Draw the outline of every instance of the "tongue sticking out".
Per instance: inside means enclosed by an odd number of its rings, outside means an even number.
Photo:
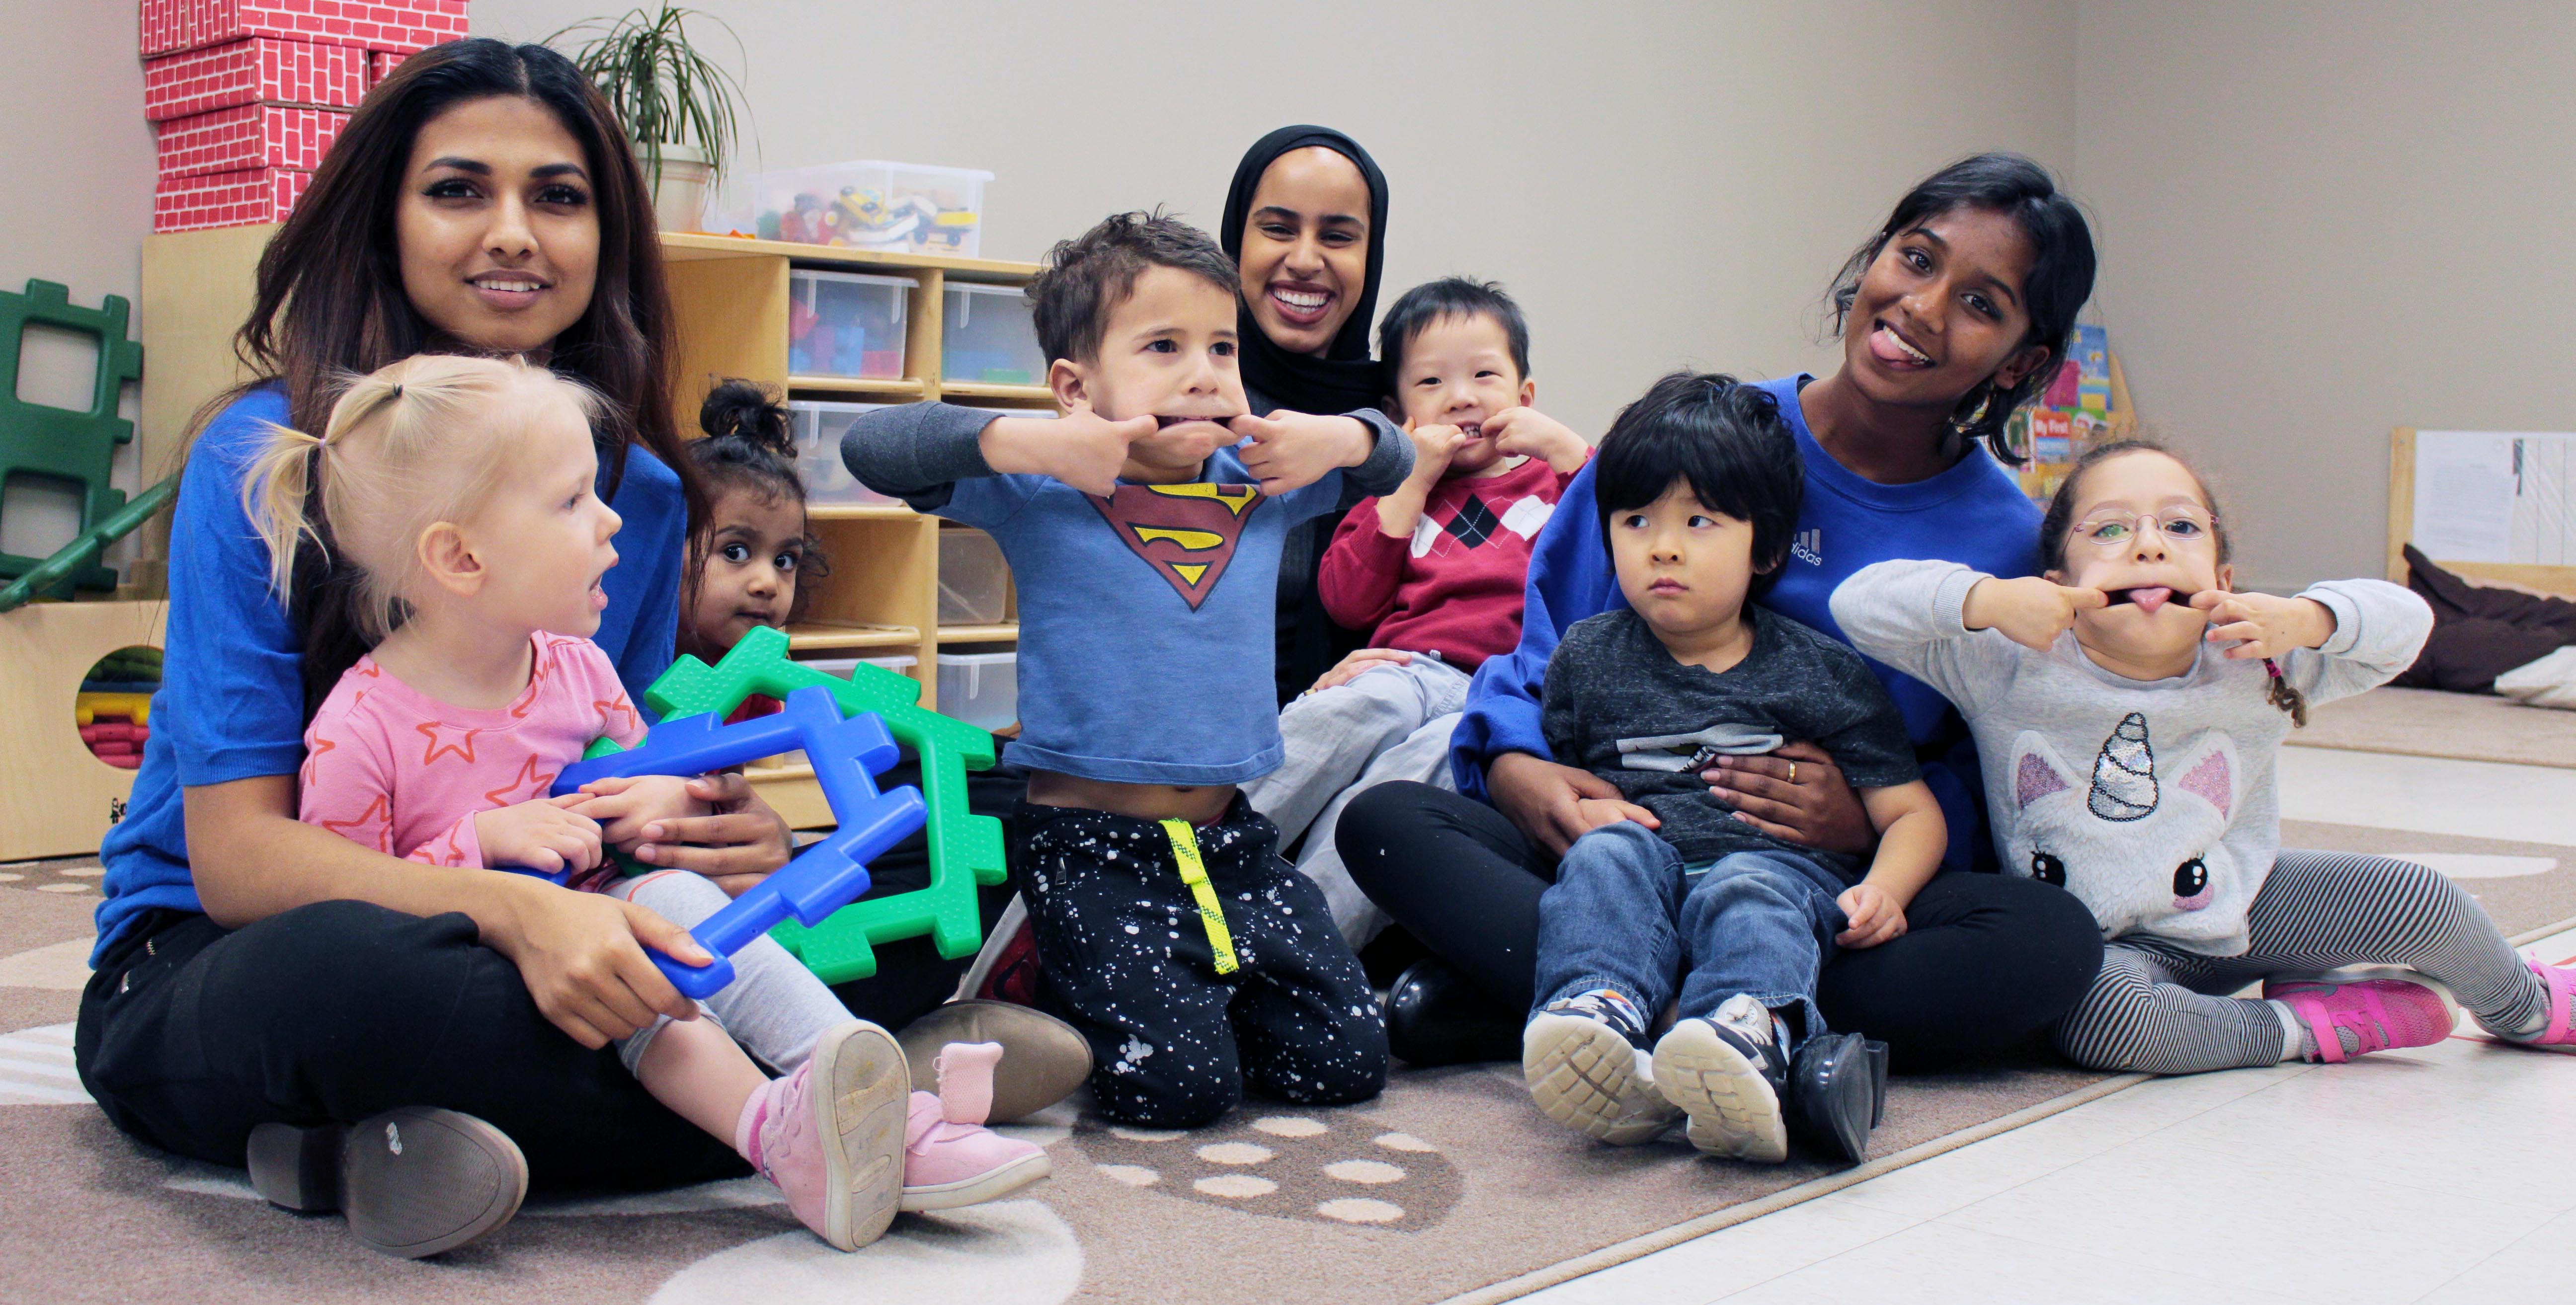
[[[2174,597],[2173,590],[2168,587],[2138,587],[2121,591],[2112,601],[2132,603],[2151,616]]]

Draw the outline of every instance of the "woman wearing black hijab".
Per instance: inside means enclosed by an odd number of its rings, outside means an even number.
[[[1241,161],[1229,189],[1219,239],[1240,268],[1241,369],[1248,399],[1257,414],[1278,410],[1375,418],[1389,387],[1367,344],[1381,279],[1388,200],[1385,178],[1367,152],[1343,132],[1299,124],[1273,131],[1254,144]],[[1286,539],[1279,571],[1276,666],[1280,698],[1285,703],[1364,639],[1364,632],[1343,631],[1329,620],[1316,585],[1316,571],[1339,517],[1326,516],[1301,524]],[[1345,511],[1363,495],[1346,489]]]

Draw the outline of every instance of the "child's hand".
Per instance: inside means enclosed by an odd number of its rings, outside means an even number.
[[[627,852],[643,840],[643,829],[653,821],[708,815],[712,808],[691,796],[687,779],[671,776],[610,777],[586,784],[579,790],[583,800],[570,809],[599,823],[603,842]]]
[[[2107,607],[2109,595],[2094,589],[2062,586],[2040,577],[2001,579],[1990,577],[1980,580],[1970,591],[1963,609],[1963,622],[1969,630],[1993,628],[2022,646],[2045,652],[2073,625],[2079,613]]]
[[[1348,416],[1321,416],[1283,411],[1269,417],[1247,415],[1234,418],[1227,424],[1234,433],[1252,442],[1239,452],[1243,466],[1259,479],[1261,492],[1268,496],[1279,496],[1314,483],[1336,468],[1355,466],[1366,460],[1374,443],[1370,427]]]
[[[1892,895],[1878,885],[1865,881],[1848,889],[1837,898],[1837,903],[1847,916],[1849,927],[1835,938],[1839,946],[1860,949],[1874,947],[1904,934],[1908,927],[1904,911]]]
[[[1306,693],[1320,692],[1346,683],[1367,671],[1386,665],[1408,665],[1414,654],[1402,650],[1383,648],[1361,648],[1353,651],[1318,678]]]
[[[2278,657],[2295,648],[2318,648],[2333,636],[2337,623],[2332,611],[2314,599],[2281,597],[2260,593],[2231,593],[2211,589],[2192,596],[2189,605],[2208,614],[2211,625],[2205,636],[2209,642],[2238,641],[2221,655],[2229,659],[2246,660]]]
[[[1426,424],[1418,427],[1409,423],[1405,427],[1415,446],[1417,458],[1409,480],[1428,486],[1440,480],[1456,452],[1466,440],[1463,430],[1455,425],[1443,424]]]
[[[987,424],[978,443],[987,463],[995,472],[1046,475],[1088,494],[1105,497],[1113,494],[1133,442],[1151,436],[1159,427],[1152,415],[1112,422],[1079,405],[1055,419],[999,418]]]
[[[1482,422],[1482,432],[1505,455],[1538,457],[1560,473],[1578,470],[1589,453],[1589,445],[1574,430],[1532,408],[1515,406],[1495,414]]]
[[[486,867],[514,865],[551,874],[569,869],[581,872],[595,867],[601,859],[601,830],[597,821],[569,809],[588,800],[579,794],[559,798],[538,799],[478,813],[473,820]]]

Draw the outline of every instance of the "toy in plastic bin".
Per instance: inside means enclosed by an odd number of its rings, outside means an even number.
[[[710,713],[721,719],[754,693],[792,702],[799,692],[823,688],[846,713],[875,713],[898,742],[916,753],[928,808],[927,835],[930,883],[923,889],[857,900],[818,924],[778,923],[771,935],[826,983],[839,983],[875,974],[874,945],[927,934],[945,960],[973,955],[983,944],[977,888],[999,885],[1006,876],[1000,821],[970,812],[965,775],[995,765],[994,738],[984,729],[919,707],[920,681],[863,662],[845,679],[788,658],[789,640],[781,630],[753,628],[715,666],[684,655],[645,691],[645,706],[667,717]]]
[[[664,720],[633,749],[619,751],[612,740],[593,747],[591,756],[564,769],[550,790],[559,797],[597,780],[646,775],[696,775],[802,747],[840,826],[689,932],[716,959],[705,967],[691,966],[654,951],[650,958],[682,993],[698,1000],[708,997],[734,980],[731,953],[792,917],[810,926],[820,924],[870,889],[867,863],[924,826],[928,811],[920,791],[910,786],[880,793],[873,777],[897,762],[900,753],[881,717],[866,711],[844,716],[828,690],[808,687],[788,693],[781,712],[725,726],[713,712]]]

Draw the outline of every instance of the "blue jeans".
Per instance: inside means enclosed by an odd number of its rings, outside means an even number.
[[[1622,820],[1579,837],[1561,861],[1556,881],[1542,895],[1536,959],[1538,1006],[1601,987],[1626,995],[1650,1021],[1678,996],[1680,1017],[1708,1017],[1734,995],[1748,994],[1788,1020],[1799,1041],[1826,1030],[1814,998],[1819,968],[1834,955],[1834,937],[1848,925],[1835,899],[1848,885],[1820,863],[1786,851],[1735,852],[1690,875],[1676,850],[1644,826]]]

